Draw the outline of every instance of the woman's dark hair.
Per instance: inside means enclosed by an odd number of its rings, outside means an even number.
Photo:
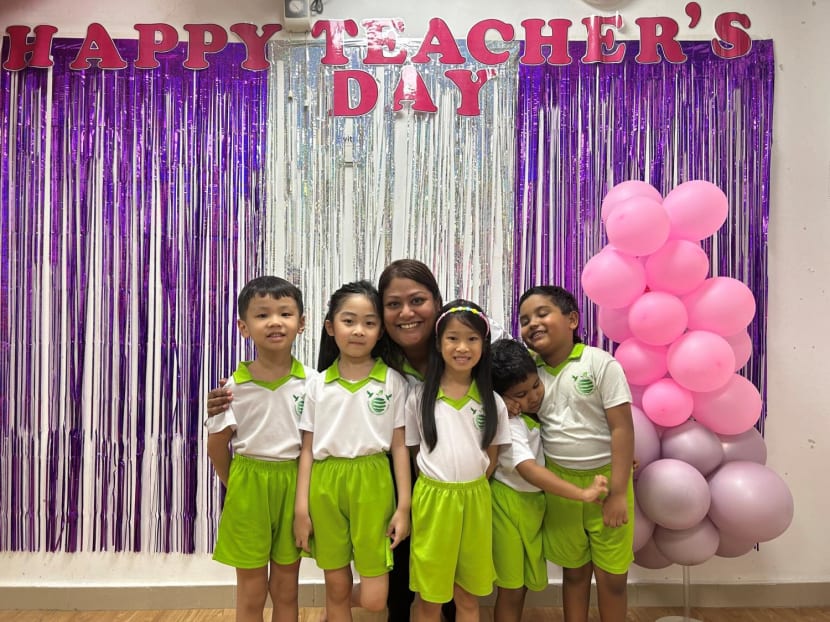
[[[535,295],[539,295],[549,298],[554,305],[560,310],[563,315],[567,315],[575,312],[579,317],[579,308],[576,299],[572,293],[565,289],[559,286],[549,285],[542,285],[532,287],[523,293],[519,300],[519,308],[528,297]],[[582,339],[577,331],[578,327],[573,330],[573,339],[574,343],[581,343]]]
[[[382,311],[380,295],[372,283],[366,280],[360,280],[353,282],[347,283],[340,287],[331,297],[328,304],[328,310],[324,320],[333,321],[335,315],[340,309],[347,298],[354,295],[363,295],[371,301],[378,315],[378,320],[382,328]],[[328,334],[324,324],[321,337],[317,366],[318,371],[323,371],[332,365],[339,355],[340,351],[333,336]],[[380,357],[387,361],[386,340],[381,336],[371,353],[372,357]]]
[[[482,341],[482,349],[481,358],[472,371],[472,377],[476,384],[483,403],[485,422],[481,444],[482,449],[488,448],[496,434],[498,422],[497,408],[492,386],[490,330],[489,322],[480,306],[470,301],[459,299],[442,306],[435,327],[435,343],[430,352],[429,365],[425,379],[422,397],[421,410],[424,439],[430,451],[434,449],[438,440],[435,419],[435,406],[441,379],[445,370],[445,364],[440,351],[440,342],[450,319],[457,319],[480,334]]]

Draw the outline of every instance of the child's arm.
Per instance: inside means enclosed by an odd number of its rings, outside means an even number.
[[[391,548],[394,548],[409,535],[410,525],[411,493],[411,479],[409,451],[405,444],[405,432],[403,427],[394,428],[391,447],[391,451],[397,489],[397,506],[388,527],[387,535],[392,538]]]
[[[487,454],[490,462],[486,470],[486,478],[489,479],[492,475],[498,465],[498,456],[501,445],[490,445],[487,449]]]
[[[597,475],[590,486],[584,489],[563,480],[546,468],[540,465],[533,460],[525,460],[515,467],[523,479],[541,489],[545,492],[565,498],[588,503],[597,501],[608,492],[607,478],[601,475]]]
[[[207,442],[207,452],[213,466],[214,470],[227,489],[231,457],[229,443],[233,434],[233,429],[229,426],[218,432],[209,434]]]
[[[308,502],[311,470],[313,461],[312,447],[313,439],[313,432],[303,431],[302,436],[302,446],[299,458],[294,514],[294,532],[296,545],[309,553],[309,539],[313,532],[308,506]]]
[[[604,502],[603,509],[604,524],[611,527],[617,527],[628,522],[627,491],[634,458],[634,434],[630,403],[626,403],[606,409],[606,415],[611,435],[611,477],[609,493]]]

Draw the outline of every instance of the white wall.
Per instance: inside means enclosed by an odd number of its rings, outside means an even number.
[[[830,582],[830,548],[827,544],[825,518],[830,515],[830,498],[824,478],[830,464],[830,411],[820,390],[825,380],[830,347],[824,323],[830,315],[830,245],[824,237],[830,230],[830,122],[827,114],[830,89],[824,51],[823,28],[830,23],[830,3],[826,0],[732,0],[728,3],[702,0],[703,18],[700,26],[689,32],[681,3],[667,3],[660,0],[631,0],[616,5],[628,23],[641,16],[672,15],[681,25],[680,39],[708,39],[713,36],[712,21],[721,11],[734,10],[748,14],[753,22],[749,32],[754,39],[774,39],[776,60],[772,192],[769,232],[768,417],[765,430],[769,454],[768,464],[785,478],[795,498],[795,519],[786,534],[739,559],[714,559],[692,570],[693,582],[717,584]],[[10,24],[52,24],[61,28],[58,36],[81,37],[90,22],[102,22],[113,36],[134,37],[133,23],[163,22],[179,27],[188,22],[229,24],[245,21],[261,24],[282,20],[279,0],[144,0],[78,0],[71,5],[65,0],[1,0],[0,5],[0,31]],[[201,556],[89,555],[36,555],[0,553],[0,587],[44,586],[233,584],[233,572]],[[326,0],[324,18],[403,17],[407,25],[406,36],[421,37],[431,16],[445,19],[459,38],[472,23],[489,16],[516,24],[527,17],[570,17],[575,23],[592,12],[591,6],[578,0],[502,2],[490,0],[425,0],[404,3],[392,11],[387,1]],[[681,572],[677,566],[661,571],[631,570],[632,584],[676,580]],[[320,577],[310,565],[302,573],[308,582]],[[637,34],[630,25],[622,33],[628,38]],[[574,27],[571,36],[581,37],[580,28]]]

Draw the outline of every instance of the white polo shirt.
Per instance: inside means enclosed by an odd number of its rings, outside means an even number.
[[[542,446],[540,423],[525,414],[509,418],[509,423],[512,443],[501,447],[498,466],[493,475],[495,479],[518,491],[525,492],[538,492],[542,490],[525,480],[516,469],[518,465],[526,461],[531,460],[544,468],[545,462]]]

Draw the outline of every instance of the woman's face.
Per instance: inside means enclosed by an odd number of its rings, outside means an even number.
[[[428,288],[412,279],[396,277],[392,279],[383,294],[383,316],[384,326],[389,337],[404,350],[411,347],[421,347],[431,341],[438,309],[437,302]]]

